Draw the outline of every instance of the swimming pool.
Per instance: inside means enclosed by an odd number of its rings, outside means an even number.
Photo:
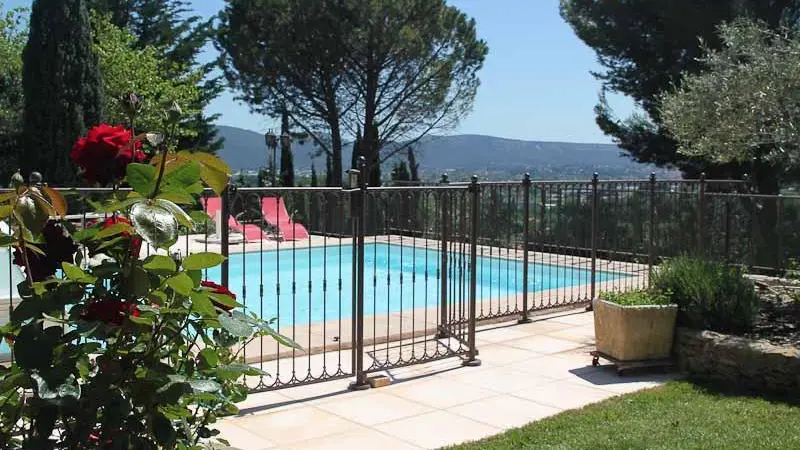
[[[353,273],[351,244],[326,247],[313,247],[305,249],[256,252],[231,255],[229,277],[230,288],[249,312],[253,312],[266,319],[277,318],[282,326],[294,323],[299,325],[352,316],[352,281]],[[441,288],[438,274],[441,266],[441,255],[437,249],[381,243],[365,244],[365,315],[384,314],[422,307],[435,307],[440,302]],[[478,258],[477,300],[502,299],[522,292],[523,263],[513,259],[483,256]],[[530,263],[529,268],[529,293],[589,284],[591,280],[591,271],[569,267]],[[469,255],[449,253],[450,280],[449,291],[463,293],[465,299],[469,293]],[[609,281],[626,275],[597,272],[597,281]],[[220,268],[208,272],[208,279],[220,280]]]
[[[259,252],[234,254],[230,256],[229,275],[230,288],[249,312],[253,312],[266,319],[277,319],[280,326],[301,325],[328,320],[352,318],[353,247],[349,244],[293,250],[289,248]],[[439,277],[442,254],[436,249],[381,243],[365,244],[365,315],[384,314],[422,307],[435,307],[440,303],[441,288]],[[504,298],[522,293],[523,265],[521,261],[494,256],[480,256],[478,260],[477,297],[479,301]],[[584,285],[591,283],[591,271],[571,267],[530,263],[528,289],[532,293],[553,289]],[[469,255],[449,253],[450,281],[448,288],[452,292],[462,293],[465,299],[469,291]],[[623,274],[597,272],[597,282],[627,277]],[[219,281],[221,277],[221,268],[215,268],[207,272],[208,279]],[[3,341],[0,345],[0,354],[9,352],[7,345]],[[0,277],[9,270],[0,268]]]

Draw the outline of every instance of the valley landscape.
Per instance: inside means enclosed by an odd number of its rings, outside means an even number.
[[[654,171],[659,179],[668,179],[680,178],[680,173],[638,163],[624,156],[618,146],[607,144],[525,141],[478,135],[456,135],[452,136],[428,136],[415,146],[416,155],[420,166],[421,179],[434,182],[443,173],[448,173],[452,180],[463,180],[475,174],[486,180],[499,180],[516,179],[529,172],[534,179],[548,179],[557,180],[590,178],[594,172],[607,179],[644,179]],[[268,165],[268,157],[263,135],[249,130],[226,126],[218,126],[219,135],[225,139],[223,149],[217,154],[236,171],[255,171]],[[325,169],[325,157],[309,142],[294,142],[293,147],[295,169],[301,174],[309,172],[313,162],[318,172],[323,173]],[[388,175],[397,158],[406,158],[405,153],[397,155],[382,165],[383,174]],[[343,158],[346,167],[351,158],[352,144],[345,144]]]

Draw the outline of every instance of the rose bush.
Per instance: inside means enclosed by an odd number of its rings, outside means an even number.
[[[16,302],[8,324],[0,328],[12,350],[12,364],[0,366],[0,446],[4,449],[200,449],[219,434],[212,427],[218,417],[237,412],[235,404],[246,397],[248,390],[243,378],[268,375],[245,364],[238,352],[252,339],[270,335],[283,345],[299,348],[295,343],[277,334],[265,320],[239,312],[234,293],[202,276],[225,259],[216,253],[198,253],[176,258],[165,256],[177,240],[180,226],[190,230],[197,220],[206,220],[196,199],[206,186],[218,194],[224,190],[231,170],[211,154],[167,151],[172,134],[132,136],[119,127],[99,126],[77,144],[71,155],[89,183],[111,181],[116,184],[109,198],[96,206],[97,211],[110,217],[70,234],[71,226],[61,220],[67,213],[66,201],[57,190],[41,185],[26,186],[16,174],[11,191],[0,193],[0,220],[8,221],[12,234],[0,236],[0,246],[14,246],[15,262],[24,268],[26,279],[17,287],[22,301]],[[139,256],[144,241],[158,251],[145,258]],[[141,145],[151,146],[155,157],[146,163]],[[117,189],[122,182],[131,189]],[[174,107],[169,116],[177,120]]]
[[[113,181],[124,177],[127,165],[132,162],[141,163],[147,158],[142,149],[142,141],[133,139],[133,132],[121,126],[111,126],[102,124],[89,130],[87,136],[80,138],[71,151],[70,157],[81,170],[83,177],[91,184],[98,183],[102,185],[106,185]]]

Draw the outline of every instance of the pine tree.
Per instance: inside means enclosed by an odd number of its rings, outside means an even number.
[[[291,138],[286,143],[282,137],[281,140],[280,166],[281,182],[281,186],[286,187],[293,187],[295,184],[295,177],[293,161],[292,145]],[[284,111],[281,118],[281,136],[290,135],[289,115]]]
[[[26,172],[37,170],[41,172],[46,182],[55,185],[73,184],[76,180],[76,171],[69,157],[70,150],[79,137],[85,133],[87,128],[99,124],[103,119],[103,103],[102,80],[92,48],[90,19],[85,0],[35,0],[32,6],[29,39],[23,55],[24,64],[23,81],[25,104],[23,116],[23,145],[26,157],[20,159],[22,167]]]

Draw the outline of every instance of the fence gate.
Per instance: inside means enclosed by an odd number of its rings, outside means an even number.
[[[366,388],[369,373],[461,355],[467,365],[478,365],[475,349],[475,272],[476,256],[474,235],[477,231],[478,185],[455,186],[367,188],[363,180],[350,193],[353,205],[354,267],[353,297],[354,301],[353,362],[356,381],[350,386],[354,389]]]

